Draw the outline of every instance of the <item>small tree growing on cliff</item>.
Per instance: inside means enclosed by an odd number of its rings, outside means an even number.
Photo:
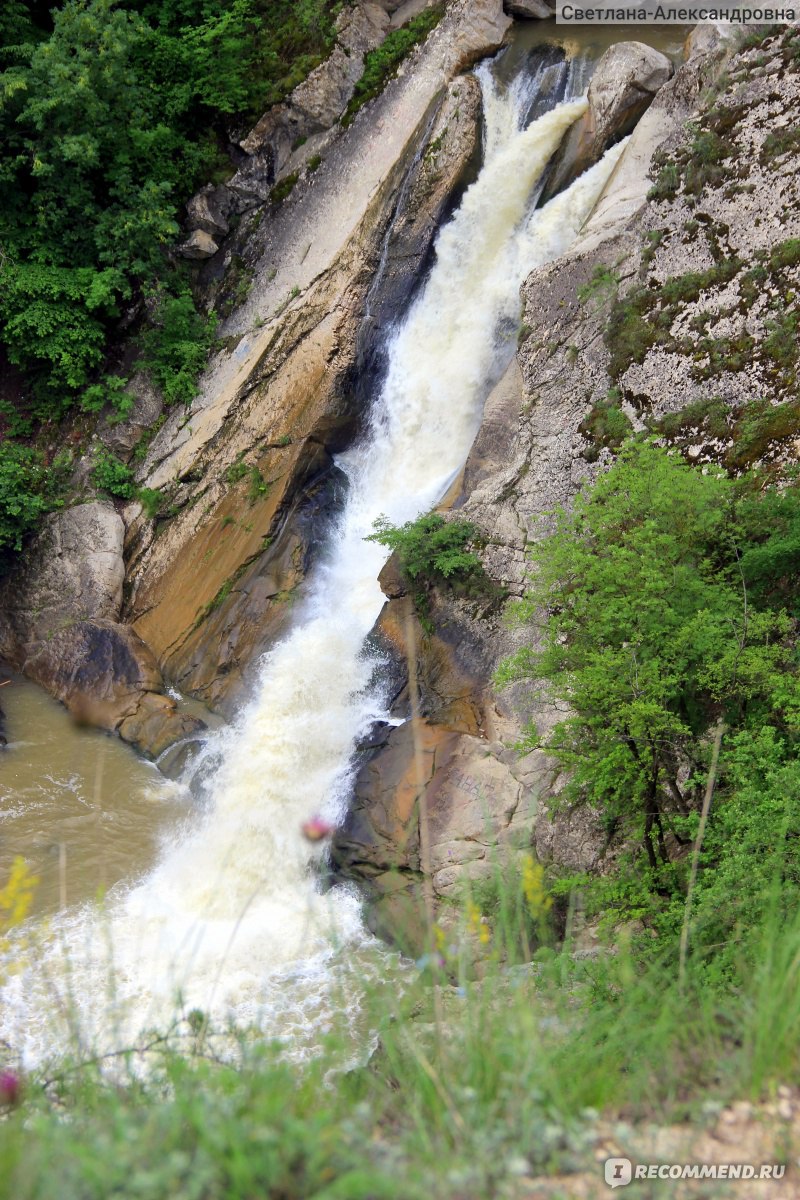
[[[456,582],[467,583],[484,579],[484,571],[480,557],[468,547],[476,540],[478,531],[472,523],[456,519],[446,521],[440,514],[428,513],[401,526],[394,526],[383,516],[374,522],[374,532],[365,540],[378,542],[397,554],[402,570],[413,582]]]
[[[712,727],[722,718],[731,731],[773,726],[796,732],[800,691],[795,670],[792,619],[785,610],[779,557],[769,552],[772,544],[800,545],[800,500],[795,496],[747,497],[722,472],[699,473],[677,457],[646,443],[632,443],[590,490],[578,496],[572,512],[557,511],[554,530],[534,547],[530,589],[516,616],[536,627],[536,642],[504,662],[498,681],[527,680],[545,695],[568,706],[569,714],[541,745],[569,771],[566,799],[589,801],[599,808],[609,831],[641,845],[655,890],[669,890],[669,844],[688,840],[704,788]],[[773,521],[764,522],[764,506],[772,509]]]

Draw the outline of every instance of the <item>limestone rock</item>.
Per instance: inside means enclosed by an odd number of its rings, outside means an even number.
[[[543,194],[543,203],[553,197],[598,160],[609,146],[631,132],[660,89],[673,76],[673,67],[669,57],[640,42],[621,42],[609,48],[598,62],[588,90],[589,109],[570,130],[559,149]]]
[[[201,260],[213,257],[219,249],[219,245],[210,234],[201,229],[194,229],[185,242],[177,248],[177,253],[186,259]]]
[[[524,19],[547,19],[553,16],[554,9],[543,0],[505,0],[504,9],[510,15]]]
[[[388,14],[375,3],[363,3],[351,8],[345,8],[338,21],[337,43],[329,58],[292,92],[291,103],[293,108],[305,118],[304,132],[309,133],[331,127],[347,105],[363,72],[364,54],[378,46],[385,37],[389,24]]]
[[[413,177],[408,181],[404,205],[395,218],[385,252],[379,302],[373,301],[359,335],[368,357],[372,346],[379,350],[385,345],[386,327],[404,311],[414,286],[424,268],[443,213],[467,177],[478,147],[482,104],[480,85],[473,75],[457,77],[447,88]]]
[[[685,40],[683,50],[685,61],[696,55],[715,53],[721,46],[723,39],[721,31],[717,25],[705,23],[696,25],[692,31],[688,34]]]
[[[242,255],[253,272],[248,302],[225,325],[233,348],[219,353],[189,411],[170,413],[141,470],[140,482],[150,487],[181,485],[171,495],[178,514],[161,525],[156,540],[143,524],[131,528],[126,551],[128,570],[125,617],[153,650],[163,670],[180,688],[229,713],[246,692],[248,670],[285,627],[293,604],[302,593],[307,566],[322,537],[320,525],[341,493],[331,455],[350,442],[363,416],[371,346],[382,344],[382,325],[394,318],[424,269],[440,217],[466,178],[478,135],[479,93],[474,79],[456,79],[445,86],[460,54],[493,47],[510,25],[499,0],[458,1],[416,55],[417,69],[394,81],[377,103],[373,120],[355,123],[332,149],[314,187],[231,235],[225,253]],[[251,496],[250,470],[261,472],[264,491]],[[226,473],[242,460],[248,473],[233,484]],[[368,331],[363,317],[367,295],[373,320]],[[346,208],[341,205],[344,178],[348,180]],[[464,705],[462,718],[477,727]]]
[[[249,157],[229,182],[228,187],[240,211],[266,200],[272,186],[284,169],[297,142],[332,127],[345,109],[362,74],[365,54],[380,45],[387,33],[390,21],[387,11],[382,6],[368,2],[345,8],[337,20],[337,41],[330,55],[292,93],[287,101],[269,109],[239,145]]]
[[[179,715],[174,701],[158,695],[164,688],[160,672],[151,651],[129,627],[119,623],[124,567],[122,554],[124,530],[123,520],[110,504],[94,501],[50,514],[24,559],[0,585],[0,655],[65,704],[77,719],[111,731],[117,730],[145,753],[158,753],[164,746],[203,726],[199,721]],[[129,727],[127,736],[121,725],[143,709],[152,714],[159,713],[161,720]]]
[[[124,566],[122,555],[124,531],[123,521],[111,504],[92,500],[54,513],[45,518],[39,535],[13,573],[0,583],[0,652],[10,658],[6,644],[49,638],[67,623],[77,620],[118,618],[122,597]]]
[[[607,141],[624,136],[658,91],[673,75],[673,67],[669,57],[640,42],[623,42],[611,47],[601,58],[593,75],[588,92],[590,110],[594,117],[597,136]]]
[[[230,193],[227,188],[208,185],[187,202],[187,225],[190,230],[201,230],[217,240],[225,236],[229,230],[226,208],[228,212],[231,201]]]
[[[138,444],[144,431],[152,429],[161,414],[164,404],[163,397],[148,374],[143,371],[137,371],[129,381],[124,390],[133,398],[132,412],[123,420],[115,422],[105,421],[98,430],[98,434],[104,445],[117,455],[127,458]]]

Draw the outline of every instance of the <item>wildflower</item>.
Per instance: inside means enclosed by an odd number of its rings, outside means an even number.
[[[11,1107],[17,1104],[20,1098],[21,1086],[19,1077],[13,1071],[2,1071],[0,1074],[0,1105],[7,1107]]]
[[[544,868],[533,859],[532,855],[526,853],[522,860],[522,888],[530,914],[535,920],[543,918],[551,908],[553,902],[552,898],[547,892],[544,885]]]
[[[467,913],[469,932],[476,936],[480,944],[484,946],[490,942],[491,938],[491,932],[488,920],[481,912],[480,908],[471,900],[467,906]]]
[[[330,837],[334,830],[334,826],[317,815],[302,823],[301,830],[304,836],[308,841],[316,843]]]

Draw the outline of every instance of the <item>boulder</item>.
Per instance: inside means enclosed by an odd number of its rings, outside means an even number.
[[[337,22],[337,43],[329,58],[292,92],[291,106],[305,118],[304,133],[309,134],[332,126],[346,107],[363,72],[364,56],[384,40],[389,26],[389,17],[383,9],[374,3],[363,3],[351,8],[345,8]]]
[[[218,240],[229,232],[227,214],[230,210],[231,195],[226,187],[214,187],[209,184],[188,201],[187,208],[187,227],[191,230],[200,230]]]
[[[583,117],[570,129],[556,155],[542,197],[543,203],[566,188],[576,178],[600,159],[607,148],[631,132],[662,86],[673,76],[672,60],[660,52],[640,42],[623,42],[610,47],[598,62],[588,90],[589,107]]]
[[[469,884],[492,879],[499,863],[530,849],[538,806],[537,790],[518,778],[501,757],[502,750],[480,738],[454,733],[420,718],[393,729],[386,745],[363,767],[357,779],[353,804],[343,825],[334,838],[331,854],[338,871],[367,885],[369,900],[367,918],[370,928],[414,954],[425,944],[420,898],[424,869],[427,865],[436,900],[460,900]],[[420,801],[425,794],[431,861],[422,863]]]
[[[203,722],[178,712],[175,701],[161,694],[163,683],[154,655],[129,626],[107,620],[80,621],[59,630],[49,639],[30,646],[22,666],[25,674],[62,702],[78,722],[121,734],[122,738],[147,755],[155,757],[178,740],[204,728]]]
[[[210,234],[201,229],[194,229],[186,241],[177,247],[177,253],[182,257],[193,260],[203,260],[213,257],[219,249],[219,245]]]
[[[547,19],[553,17],[554,9],[543,0],[504,0],[504,10],[512,16],[528,20],[535,19]]]
[[[124,523],[112,505],[94,500],[49,515],[23,559],[0,584],[0,655],[64,703],[77,719],[119,734],[144,752],[155,755],[171,743],[202,727],[202,722],[180,715],[174,701],[162,695],[163,681],[154,657],[143,641],[129,627],[119,622],[124,574],[123,551]]]
[[[118,619],[124,576],[123,549],[124,525],[121,517],[110,503],[97,500],[67,508],[46,517],[39,535],[11,576],[5,577],[0,586],[0,652],[10,658],[6,642],[48,639],[67,623],[79,619]]]

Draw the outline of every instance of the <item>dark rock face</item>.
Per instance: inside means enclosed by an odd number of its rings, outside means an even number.
[[[364,318],[358,337],[357,373],[363,386],[372,384],[380,370],[380,354],[387,328],[406,310],[416,286],[422,279],[429,261],[435,235],[445,215],[455,202],[477,159],[479,144],[482,99],[479,82],[472,76],[462,76],[449,85],[427,130],[416,159],[401,189],[382,253],[379,271],[367,297]]]
[[[504,10],[512,16],[526,20],[545,19],[552,18],[554,11],[554,6],[549,5],[545,0],[504,0]]]

